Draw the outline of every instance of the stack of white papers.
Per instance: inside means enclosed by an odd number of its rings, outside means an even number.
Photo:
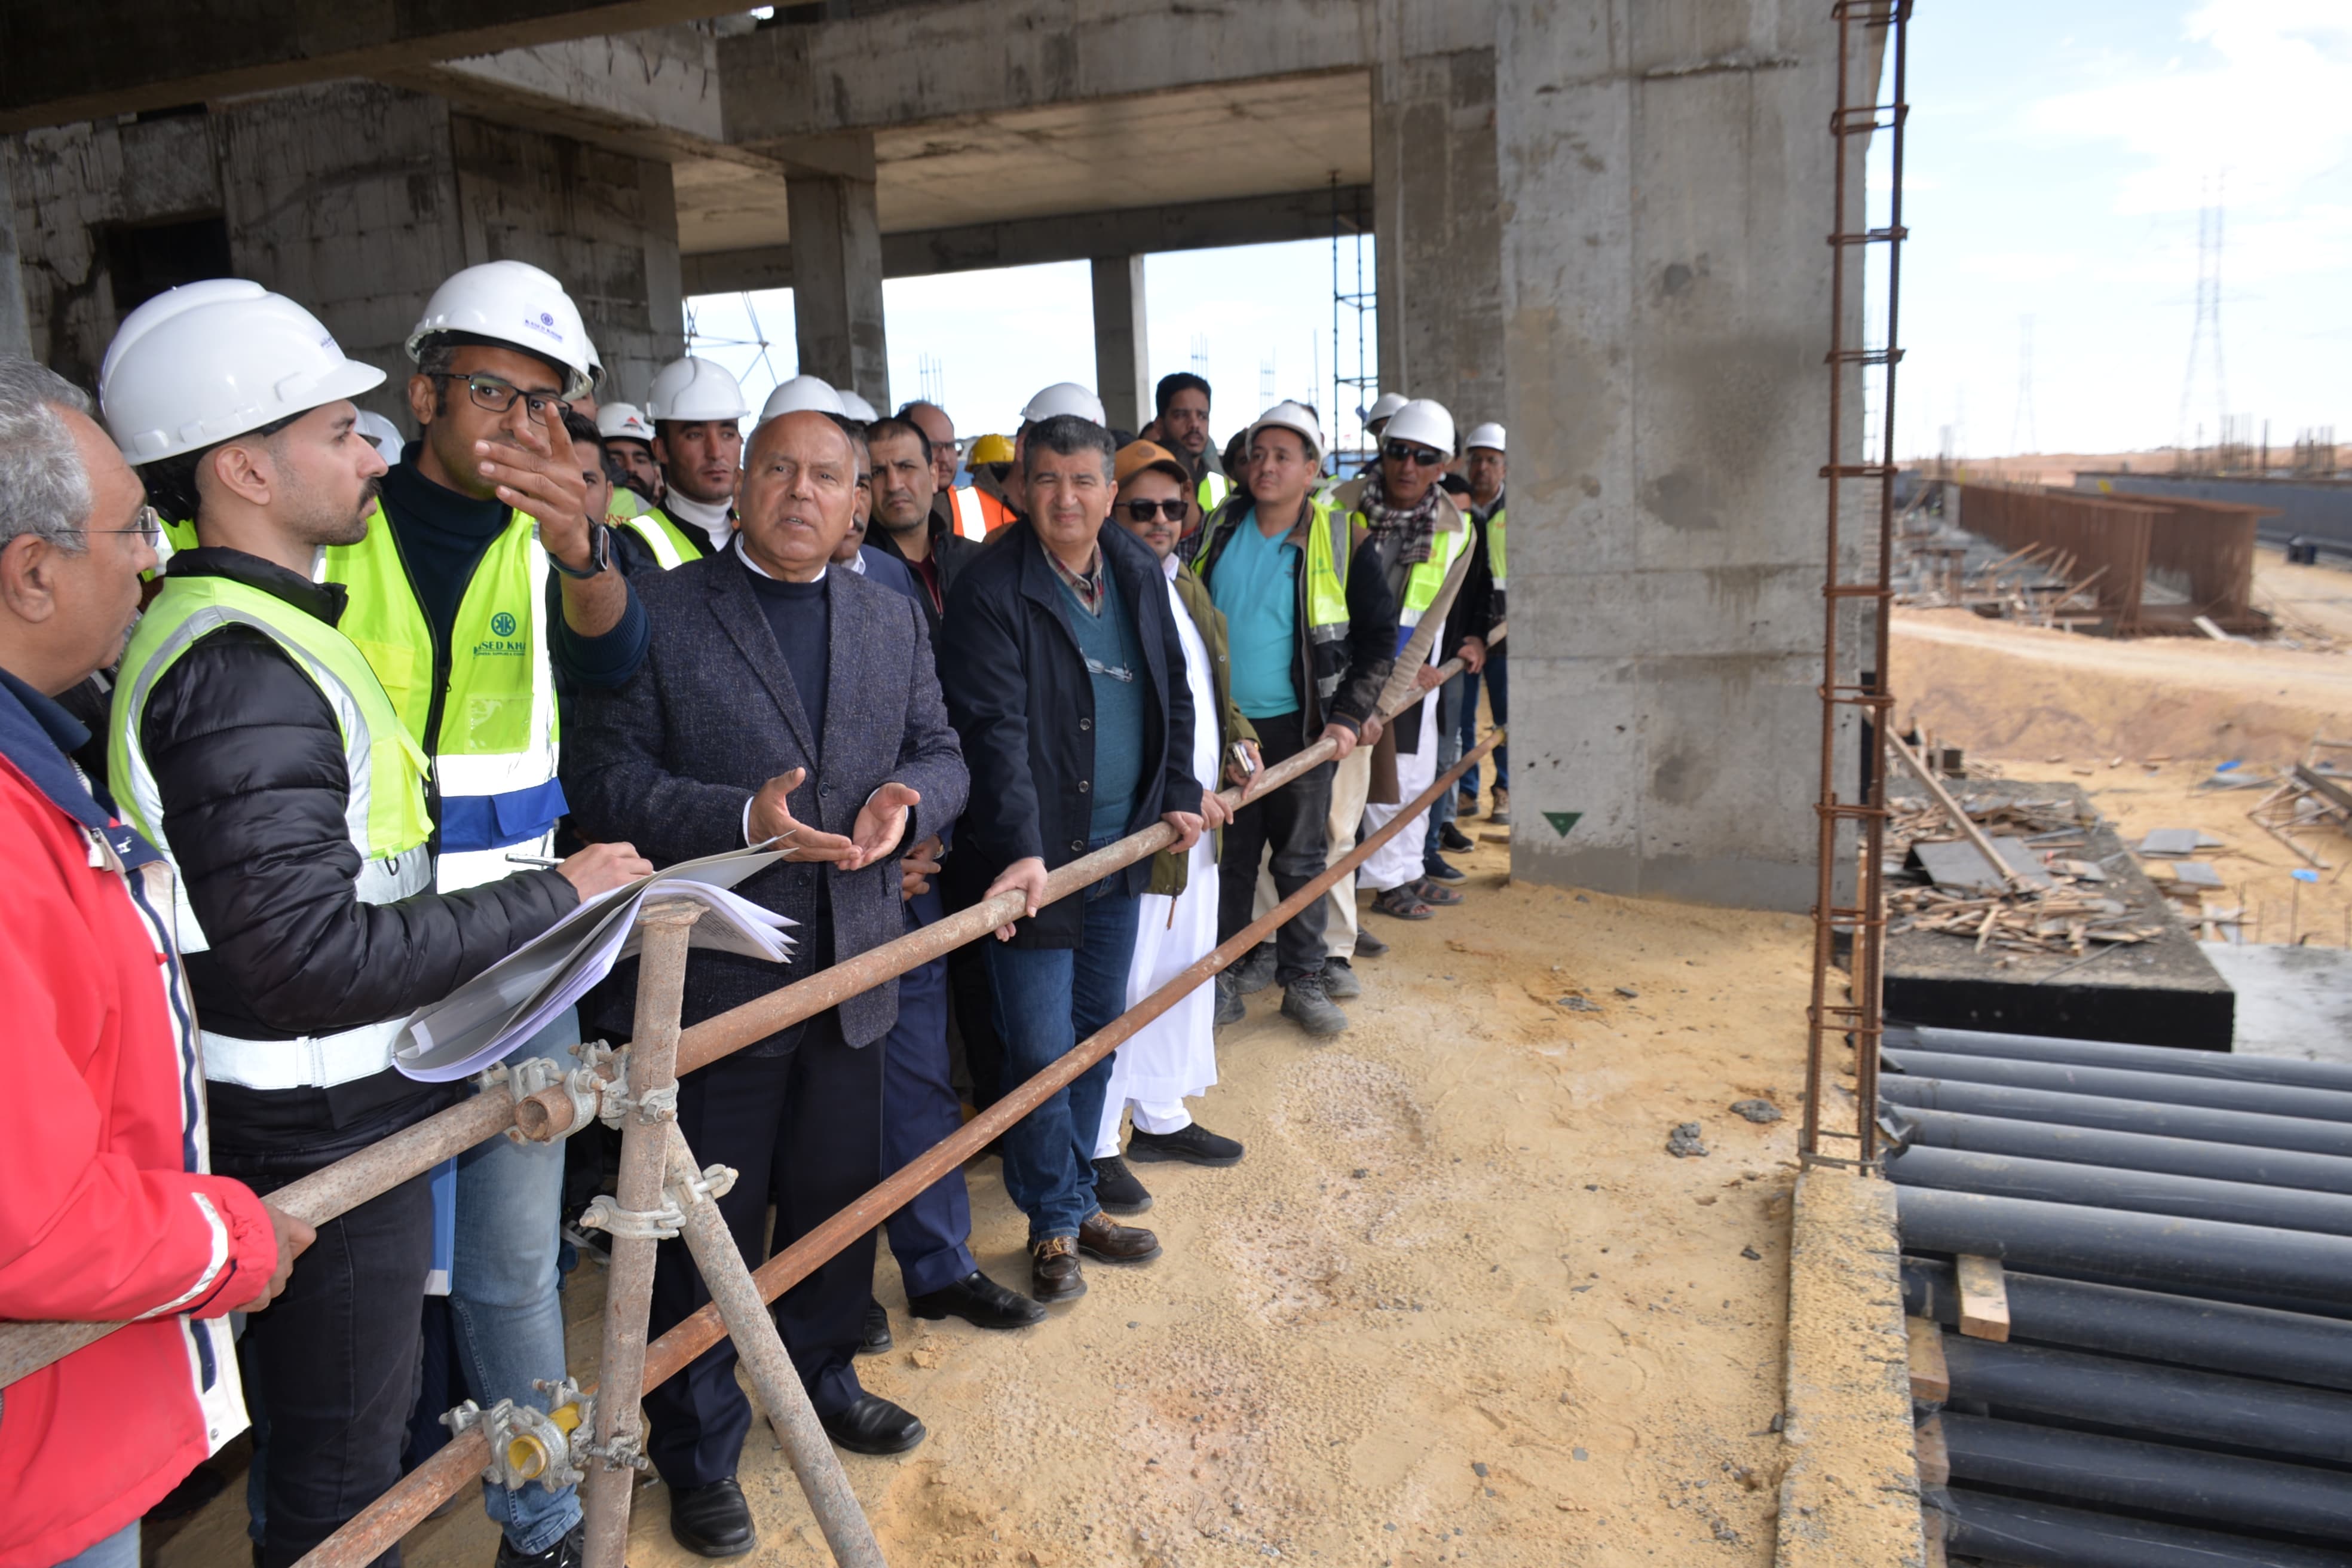
[[[636,916],[644,904],[688,898],[704,905],[707,911],[692,929],[690,945],[782,963],[794,945],[785,931],[795,923],[732,892],[732,886],[781,859],[780,850],[745,849],[684,862],[584,902],[550,930],[441,1000],[411,1015],[394,1050],[394,1065],[404,1076],[425,1082],[449,1082],[483,1070],[544,1027],[643,944]]]

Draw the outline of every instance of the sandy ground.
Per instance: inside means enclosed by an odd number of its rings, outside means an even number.
[[[1772,1553],[1788,1236],[1809,940],[1802,921],[1505,885],[1504,851],[1482,847],[1465,905],[1417,927],[1381,921],[1395,951],[1362,965],[1369,989],[1346,1036],[1310,1047],[1261,994],[1221,1042],[1224,1080],[1198,1108],[1203,1122],[1250,1145],[1236,1169],[1142,1165],[1167,1256],[1144,1270],[1089,1267],[1090,1295],[1024,1336],[911,1322],[886,1249],[878,1295],[891,1306],[898,1349],[860,1364],[868,1385],[919,1412],[932,1435],[908,1457],[845,1462],[896,1568],[1032,1564],[1183,1568],[1282,1558],[1351,1565],[1768,1563]],[[762,1566],[826,1562],[781,1454],[755,1429],[742,1474],[761,1521]],[[1024,1228],[987,1160],[971,1167],[976,1250],[998,1279],[1024,1281]],[[241,1483],[155,1554],[167,1568],[243,1568]],[[488,1568],[496,1541],[470,1491],[459,1509],[409,1538],[412,1568]],[[668,1540],[665,1493],[639,1491],[634,1568],[680,1568],[696,1562]],[[601,1274],[592,1264],[572,1279],[575,1367],[593,1362]],[[1663,1144],[1680,1121],[1701,1121],[1709,1158],[1673,1159]],[[1789,1118],[1759,1127],[1727,1112],[1732,1100],[1770,1098]]]

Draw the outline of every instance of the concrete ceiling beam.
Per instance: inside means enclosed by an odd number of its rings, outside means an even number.
[[[1332,231],[1335,199],[1340,222],[1350,231],[1371,226],[1370,187],[1360,184],[1235,199],[1082,213],[883,235],[881,243],[884,276],[904,277],[1200,248],[1328,238]],[[789,288],[793,282],[791,246],[775,245],[682,257],[684,291],[690,295]]]

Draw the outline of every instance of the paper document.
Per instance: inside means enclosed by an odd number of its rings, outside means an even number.
[[[794,941],[785,933],[795,922],[734,894],[732,886],[780,860],[781,851],[760,848],[733,851],[678,864],[581,904],[556,925],[439,1001],[411,1015],[394,1048],[394,1067],[410,1079],[429,1082],[453,1081],[490,1067],[545,1026],[643,944],[636,916],[644,905],[670,899],[692,899],[707,909],[691,931],[690,945],[782,963],[791,956]]]

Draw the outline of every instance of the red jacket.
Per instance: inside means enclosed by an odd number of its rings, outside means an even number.
[[[260,1200],[242,1184],[207,1173],[202,1069],[185,982],[170,936],[169,864],[95,800],[59,747],[64,711],[0,681],[0,998],[5,998],[7,1089],[0,1095],[0,1320],[138,1321],[0,1391],[0,1568],[47,1568],[131,1524],[247,1423],[225,1314],[256,1296],[276,1267],[275,1234]]]

